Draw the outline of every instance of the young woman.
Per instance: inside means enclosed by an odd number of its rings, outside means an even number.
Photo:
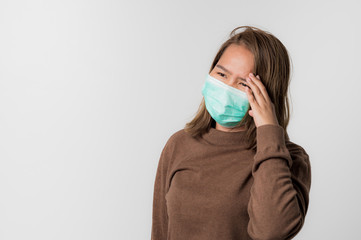
[[[203,98],[196,116],[182,129],[170,136],[160,156],[154,186],[151,240],[245,240],[250,239],[281,240],[293,238],[302,228],[308,208],[311,182],[311,168],[308,154],[302,147],[290,141],[286,130],[289,120],[289,107],[287,94],[290,78],[290,61],[286,48],[275,36],[258,28],[247,26],[241,26],[232,31],[229,38],[220,48],[214,59],[202,89]],[[236,33],[238,29],[244,30]]]

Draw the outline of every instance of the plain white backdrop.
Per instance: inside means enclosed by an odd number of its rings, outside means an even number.
[[[133,240],[150,239],[153,192],[156,169],[161,151],[169,137],[193,118],[202,98],[201,89],[215,54],[232,29],[241,25],[252,25],[272,33],[284,43],[292,59],[293,69],[290,90],[292,115],[288,130],[292,141],[304,147],[310,156],[312,171],[310,202],[305,224],[295,240],[337,239],[360,239],[361,191],[360,157],[361,117],[361,77],[359,72],[361,49],[360,3],[356,1],[159,1],[72,0],[51,1],[0,0],[0,240],[97,239],[120,239]]]

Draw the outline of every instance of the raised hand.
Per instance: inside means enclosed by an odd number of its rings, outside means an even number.
[[[249,115],[253,117],[256,127],[267,124],[279,125],[276,115],[274,105],[269,97],[268,93],[267,93],[266,89],[261,81],[259,76],[255,77],[251,72],[247,78],[247,82],[250,88],[246,87],[246,91],[251,108],[249,111]]]

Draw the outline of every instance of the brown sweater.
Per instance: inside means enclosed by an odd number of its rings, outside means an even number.
[[[284,130],[281,126],[268,124],[257,127],[257,152],[246,150],[245,131],[237,132],[225,132],[213,128],[200,139],[194,139],[182,129],[174,133],[167,142],[160,156],[154,186],[151,240],[244,240],[251,239],[278,240],[291,239],[300,231],[304,223],[308,207],[311,181],[311,167],[308,155],[302,147],[290,141],[285,141]]]

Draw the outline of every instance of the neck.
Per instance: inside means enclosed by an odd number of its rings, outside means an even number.
[[[246,130],[245,126],[243,126],[235,128],[228,128],[221,125],[216,122],[216,126],[215,129],[226,132],[235,132],[244,131]]]

